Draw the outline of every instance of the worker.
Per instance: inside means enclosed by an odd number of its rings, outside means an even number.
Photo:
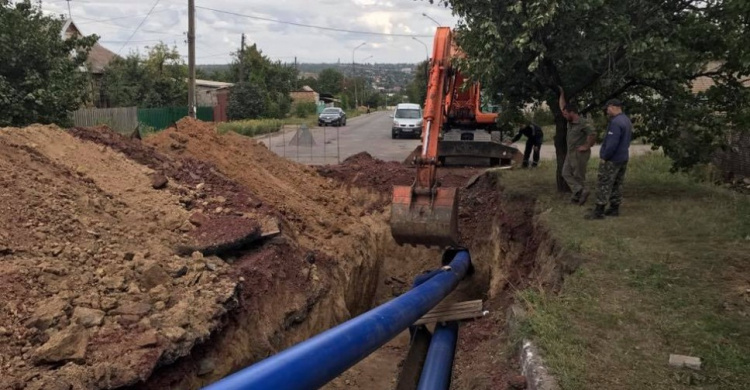
[[[533,150],[533,159],[531,162],[531,167],[537,167],[540,159],[540,150],[543,140],[543,131],[536,123],[530,123],[529,124],[519,129],[519,131],[512,140],[506,142],[505,144],[509,145],[518,141],[523,136],[527,138],[522,166],[524,168],[529,167],[530,158]]]
[[[629,158],[629,148],[632,137],[632,122],[623,112],[622,108],[623,104],[619,99],[611,99],[605,104],[606,113],[609,118],[608,128],[600,150],[600,159],[597,182],[596,207],[584,217],[588,219],[602,219],[606,216],[619,216],[619,208],[622,201],[622,188]],[[608,203],[610,208],[604,210]]]
[[[591,148],[595,142],[595,135],[593,130],[587,121],[581,117],[577,105],[574,103],[566,102],[564,91],[560,86],[559,106],[564,117],[568,121],[567,138],[567,151],[563,166],[563,178],[571,189],[572,193],[571,202],[582,205],[587,201],[590,192],[585,186],[587,165],[591,154]]]

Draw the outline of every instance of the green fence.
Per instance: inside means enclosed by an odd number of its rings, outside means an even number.
[[[157,130],[161,130],[164,129],[188,115],[188,111],[187,107],[167,107],[165,108],[158,108],[138,109],[137,116],[140,123],[144,125],[152,127]],[[200,120],[205,121],[213,121],[213,107],[197,107],[196,117]]]

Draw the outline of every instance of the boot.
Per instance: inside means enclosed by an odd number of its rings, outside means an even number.
[[[586,202],[590,194],[590,193],[588,190],[584,189],[581,192],[580,199],[578,203],[580,205],[584,205]]]
[[[604,219],[605,218],[604,213],[605,209],[605,205],[595,205],[597,206],[593,209],[587,214],[583,217],[587,220],[602,219]]]
[[[610,205],[610,207],[604,211],[604,215],[607,216],[612,216],[614,217],[619,216],[619,205]]]
[[[574,194],[571,198],[571,203],[575,204],[579,204],[582,192],[582,190],[580,190]]]

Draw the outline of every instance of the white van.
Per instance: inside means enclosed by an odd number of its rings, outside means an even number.
[[[391,116],[393,118],[392,131],[392,138],[394,139],[402,137],[421,137],[423,119],[423,114],[420,105],[409,103],[401,103],[396,106],[396,108]]]

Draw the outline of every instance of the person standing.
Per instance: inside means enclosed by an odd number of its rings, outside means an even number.
[[[629,148],[632,137],[632,122],[622,111],[623,103],[617,99],[611,99],[606,103],[605,107],[609,122],[606,135],[602,144],[600,152],[600,160],[597,183],[596,206],[590,213],[586,215],[586,219],[602,219],[606,216],[619,216],[619,210],[622,200],[622,188],[629,158]],[[604,210],[608,203],[610,208]]]
[[[530,122],[527,126],[521,128],[514,138],[506,143],[506,146],[519,141],[522,136],[527,138],[522,167],[526,168],[530,166],[533,167],[537,167],[540,159],[540,149],[543,142],[543,132],[540,126]],[[529,165],[532,156],[532,150],[533,152],[533,159]]]
[[[565,97],[563,89],[560,87],[559,105],[563,115],[568,122],[567,139],[567,153],[564,161],[562,174],[564,179],[573,192],[570,202],[584,205],[590,193],[585,186],[587,164],[590,158],[591,152],[591,148],[595,142],[595,135],[593,130],[587,121],[580,116],[577,106],[573,103],[567,103]]]

